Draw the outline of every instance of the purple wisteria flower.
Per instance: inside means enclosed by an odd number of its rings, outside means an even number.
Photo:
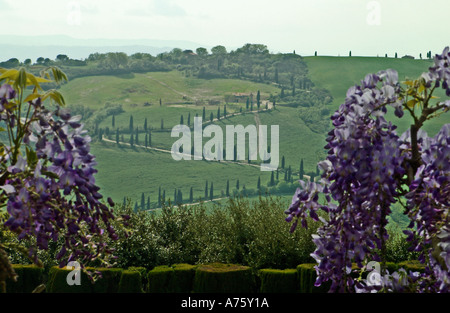
[[[448,102],[442,102],[431,108],[428,102],[424,104],[425,117],[415,118],[414,141],[410,130],[399,137],[393,124],[385,119],[388,107],[393,107],[396,117],[402,117],[408,105],[396,71],[389,69],[365,76],[360,84],[348,89],[345,101],[331,118],[334,129],[328,133],[326,148],[328,152],[328,159],[318,164],[323,172],[320,182],[300,182],[301,186],[295,193],[291,204],[286,213],[286,221],[293,223],[291,228],[292,232],[300,221],[302,226],[307,227],[307,217],[322,221],[323,225],[313,237],[316,248],[312,256],[317,262],[316,270],[318,275],[316,287],[326,281],[332,281],[330,292],[374,290],[352,277],[352,264],[356,263],[360,269],[369,261],[380,261],[384,258],[383,249],[388,238],[386,227],[391,205],[406,194],[408,208],[407,213],[411,220],[411,227],[416,226],[417,230],[408,232],[408,240],[416,242],[416,251],[422,251],[421,261],[429,260],[426,274],[411,273],[405,281],[405,273],[381,274],[385,281],[389,276],[390,283],[384,282],[385,290],[406,290],[406,285],[415,284],[419,290],[449,292],[450,274],[449,270],[450,240],[449,230],[450,184],[450,125],[445,125],[434,138],[430,138],[420,129],[422,121],[437,110],[448,108]],[[447,47],[442,54],[435,57],[435,65],[422,75],[427,87],[442,86],[449,96],[450,70],[450,53]],[[327,213],[327,218],[319,218],[317,213],[319,209]],[[319,193],[325,196],[325,203],[319,203]],[[414,159],[418,146],[420,160]]]
[[[76,260],[83,264],[111,253],[102,238],[106,235],[113,239],[117,239],[117,235],[111,224],[115,217],[111,208],[114,204],[110,198],[105,204],[99,188],[96,184],[94,174],[98,171],[93,167],[96,165],[95,158],[90,152],[90,138],[80,122],[81,116],[71,116],[68,110],[59,107],[53,112],[45,109],[40,98],[36,98],[24,105],[29,105],[31,114],[19,121],[16,117],[14,106],[8,105],[17,94],[8,83],[0,86],[0,121],[11,127],[18,127],[22,136],[15,138],[14,143],[23,144],[23,149],[4,145],[4,154],[0,156],[2,193],[0,190],[1,199],[6,201],[6,208],[10,217],[5,223],[6,227],[18,234],[18,238],[36,238],[36,246],[30,248],[30,257],[37,258],[35,249],[48,249],[49,242],[62,238],[64,243],[56,257],[62,267],[70,261]]]

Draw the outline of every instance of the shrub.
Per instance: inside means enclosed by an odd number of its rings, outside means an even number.
[[[174,269],[173,282],[173,292],[180,293],[188,293],[192,292],[193,288],[193,284],[195,275],[196,266],[188,264],[176,264],[171,267]]]
[[[6,293],[30,293],[43,283],[43,277],[44,269],[33,265],[19,265],[13,264],[12,266],[15,272],[18,275],[16,283],[9,279],[6,282]]]
[[[265,293],[291,293],[299,291],[298,273],[296,269],[287,269],[283,270],[273,269],[261,269],[259,272],[259,276],[261,283],[260,288],[260,292]]]
[[[135,270],[124,270],[122,273],[120,281],[118,287],[118,292],[121,293],[141,293],[143,292],[142,285],[142,277],[140,272]]]
[[[60,268],[55,266],[50,269],[46,286],[46,293],[93,293],[93,286],[85,272],[81,271],[81,285],[68,285],[66,279],[69,274],[72,270],[65,268]]]
[[[406,270],[409,274],[409,271],[416,272],[424,273],[425,271],[425,265],[416,260],[413,260],[409,261],[404,261],[397,264],[398,268],[398,269],[402,268]]]
[[[246,266],[231,264],[214,263],[206,265],[200,265],[196,270],[194,281],[194,293],[251,293],[256,291],[256,283],[254,275],[251,268]]]
[[[148,280],[148,284],[147,291],[150,293],[168,293],[172,292],[172,284],[174,273],[174,269],[166,265],[161,265],[163,266],[158,266],[148,272],[147,278]]]
[[[80,285],[69,285],[67,282],[67,277],[72,270],[65,267],[61,268],[55,266],[50,269],[46,289],[48,293],[117,293],[122,271],[122,269],[116,268],[86,268],[87,271],[98,272],[102,275],[93,283],[85,272],[81,271]]]

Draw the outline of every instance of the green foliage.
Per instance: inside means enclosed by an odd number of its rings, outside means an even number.
[[[174,278],[173,288],[173,292],[180,293],[190,293],[193,289],[193,284],[195,275],[195,271],[198,266],[187,264],[173,264],[172,267],[174,271],[173,280]]]
[[[406,237],[401,231],[398,227],[394,227],[388,230],[389,238],[386,243],[386,260],[389,262],[393,262],[398,263],[398,262],[414,260],[418,258],[419,253],[410,251],[411,245],[412,244],[406,241]]]
[[[141,293],[143,292],[142,285],[142,277],[140,272],[139,271],[131,270],[124,270],[122,273],[119,284],[118,285],[118,292],[121,293]]]
[[[89,280],[87,274],[83,271],[81,271],[80,285],[68,285],[66,279],[68,274],[70,274],[71,270],[64,268],[52,267],[49,272],[46,287],[46,293],[93,293],[93,284]]]
[[[91,273],[97,272],[99,274],[94,283],[89,277],[87,273],[82,269],[81,272],[80,285],[69,285],[67,282],[67,277],[72,271],[71,269],[55,267],[50,268],[50,269],[46,286],[46,292],[51,293],[115,293],[118,291],[119,285],[123,270],[119,268],[87,268],[85,269]]]
[[[210,264],[197,266],[194,282],[194,286],[193,291],[196,293],[249,293],[256,292],[256,282],[255,277],[251,268],[246,266],[231,264],[214,263]]]
[[[291,293],[298,292],[299,287],[298,274],[297,269],[287,269],[283,270],[273,269],[262,269],[259,271],[260,285],[260,293]]]
[[[172,287],[173,289],[172,281],[173,283],[174,269],[171,267],[166,265],[162,265],[156,267],[149,271],[147,276],[148,282],[147,293],[168,293],[173,292]]]
[[[17,276],[16,283],[9,279],[6,280],[6,293],[30,293],[34,291],[37,287],[43,283],[44,275],[44,269],[36,266],[37,265],[21,265],[13,264],[12,266]]]
[[[132,266],[142,266],[148,268],[163,264],[175,264],[179,263],[198,264],[216,262],[241,264],[257,268],[269,267],[276,268],[293,268],[300,262],[312,262],[310,255],[313,251],[314,246],[310,238],[315,229],[315,223],[307,230],[300,230],[293,234],[289,233],[289,226],[284,220],[285,202],[280,198],[262,197],[254,201],[243,198],[228,199],[224,204],[208,208],[201,204],[187,207],[164,206],[159,213],[141,212],[134,213],[129,206],[117,207],[115,211],[117,215],[126,214],[130,215],[129,225],[127,229],[128,237],[124,236],[125,230],[118,230],[119,240],[108,242],[108,246],[114,249],[117,257],[116,266],[124,268]]]
[[[399,269],[403,268],[404,269],[409,273],[410,271],[415,272],[425,273],[425,265],[416,260],[411,260],[409,261],[404,261],[397,264],[398,268]]]

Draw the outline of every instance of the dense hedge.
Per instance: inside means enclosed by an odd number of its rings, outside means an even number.
[[[34,291],[38,286],[42,284],[44,271],[43,269],[33,265],[13,265],[13,269],[17,275],[16,283],[9,279],[7,279],[6,284],[6,293],[30,293]]]
[[[260,293],[293,293],[299,291],[299,286],[298,271],[295,269],[287,269],[283,270],[273,269],[263,269],[259,271],[260,285]]]
[[[256,282],[253,271],[250,267],[232,264],[212,263],[213,264],[201,265],[196,269],[194,281],[194,286],[193,291],[196,293],[251,293],[256,292]]]
[[[151,270],[148,274],[148,284],[147,291],[151,293],[187,293],[191,292],[193,288],[193,284],[195,273],[196,266],[187,264],[177,264],[170,266],[158,266]]]
[[[88,271],[102,274],[93,284],[87,274],[81,271],[80,285],[68,285],[67,277],[72,270],[66,268],[52,267],[46,276],[43,268],[27,265],[13,265],[18,276],[17,282],[7,281],[7,293],[30,293],[42,284],[46,285],[45,292],[50,293],[189,293],[293,293],[323,293],[329,291],[330,281],[319,287],[314,286],[317,277],[314,264],[299,264],[296,269],[254,269],[244,265],[217,263],[201,265],[179,264],[158,266],[148,271],[143,267],[131,267],[127,269],[113,268],[87,268]],[[387,270],[391,273],[401,268],[407,271],[424,271],[424,266],[418,262],[411,261],[399,263],[386,263]]]

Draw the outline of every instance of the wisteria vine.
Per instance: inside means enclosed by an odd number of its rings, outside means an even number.
[[[49,242],[62,238],[63,244],[56,257],[61,267],[72,261],[78,261],[82,266],[93,260],[107,261],[111,252],[105,244],[105,238],[118,239],[111,222],[115,217],[111,208],[115,205],[109,197],[105,203],[94,178],[95,170],[95,158],[90,152],[90,138],[80,122],[81,116],[73,116],[63,107],[64,99],[60,93],[55,90],[43,91],[39,84],[51,81],[28,73],[23,69],[18,70],[1,70],[0,83],[0,121],[2,140],[0,144],[0,206],[6,208],[9,218],[4,225],[11,231],[17,234],[19,239],[34,238],[36,243],[28,249],[29,257],[37,263],[37,249],[48,249]],[[66,77],[58,68],[50,68],[45,73],[49,77],[52,72],[55,81],[59,82]],[[25,93],[31,84],[33,92],[25,98]],[[44,106],[45,101],[55,109],[49,109]],[[6,250],[6,244],[1,243],[0,249]]]
[[[433,92],[441,86],[450,98],[450,54],[448,46],[441,54],[435,56],[433,66],[417,80],[399,83],[397,71],[390,69],[373,74],[368,74],[360,84],[349,88],[345,101],[331,117],[333,130],[328,133],[326,148],[328,152],[327,159],[317,164],[322,171],[320,182],[300,182],[301,186],[294,194],[292,203],[286,213],[288,222],[292,222],[291,232],[295,230],[299,222],[306,228],[308,218],[322,221],[322,225],[313,237],[316,249],[312,255],[318,263],[316,267],[317,277],[316,286],[331,280],[330,292],[397,291],[437,292],[450,292],[450,124],[444,125],[437,135],[431,138],[421,129],[427,120],[448,111],[450,107],[450,101],[436,101]],[[386,227],[391,205],[400,201],[405,207],[405,212],[412,222],[406,232],[414,250],[420,253],[419,260],[426,265],[424,274],[402,272],[388,273],[385,268],[385,244],[388,237]],[[393,108],[395,115],[401,119],[406,111],[414,121],[408,131],[399,136],[394,125],[385,118],[389,107]],[[380,284],[372,285],[359,278],[359,272],[364,271],[370,261],[377,261],[382,263]],[[359,270],[351,267],[355,262]]]

